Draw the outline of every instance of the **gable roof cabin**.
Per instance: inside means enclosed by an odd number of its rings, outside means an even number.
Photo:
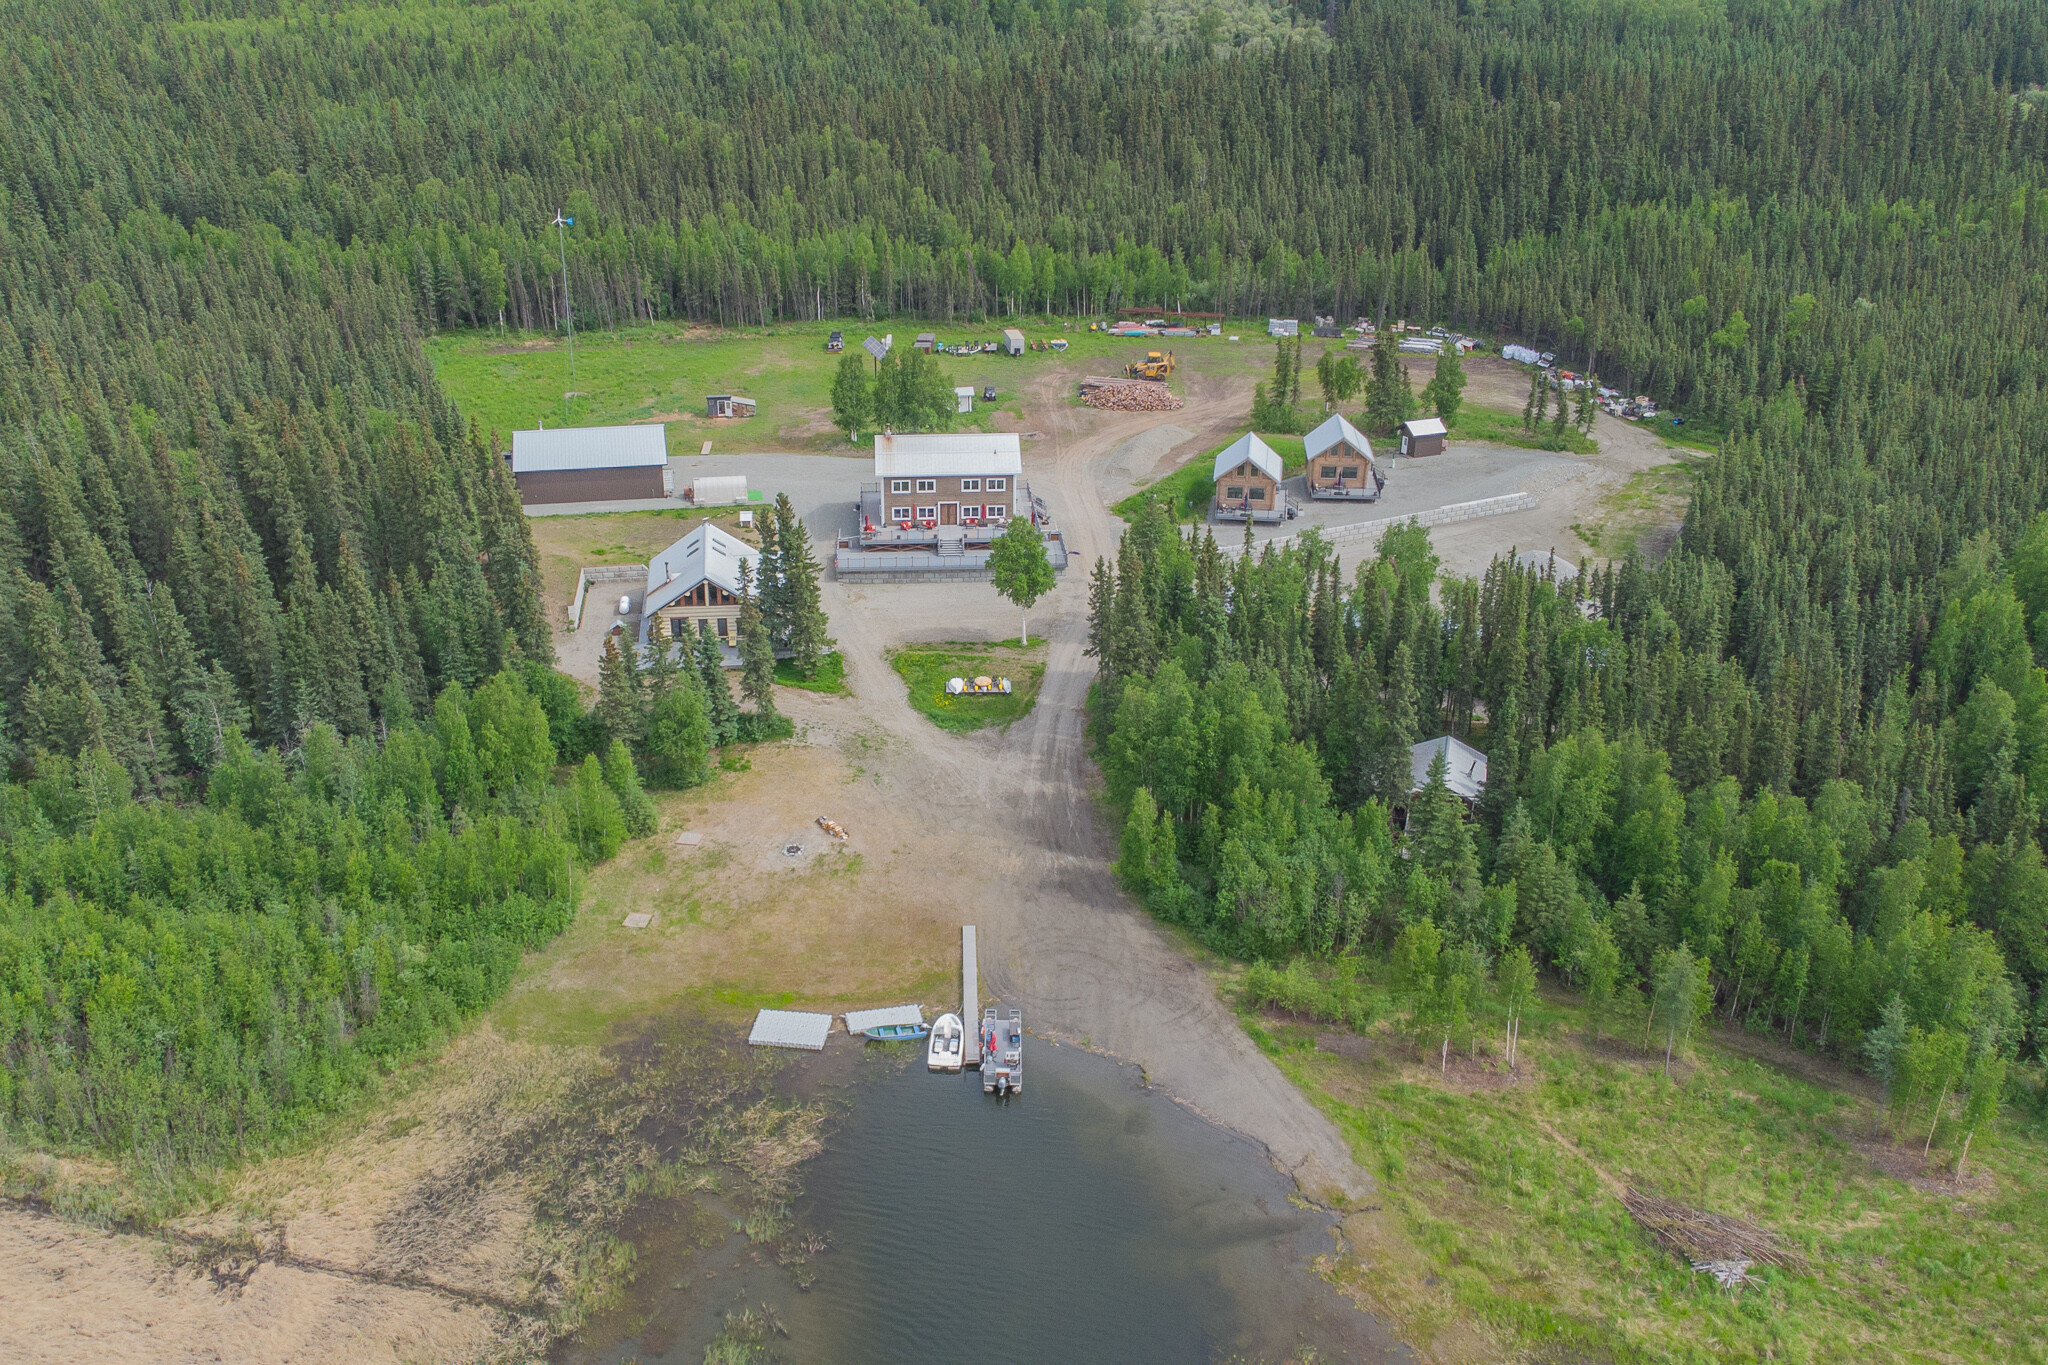
[[[1248,432],[1216,455],[1212,471],[1212,480],[1220,480],[1238,466],[1247,462],[1276,483],[1283,481],[1283,464],[1280,457],[1254,433]]]
[[[1017,433],[969,433],[949,434],[879,434],[874,437],[876,478],[1021,476],[1021,442]]]
[[[758,572],[759,550],[725,532],[707,520],[650,559],[641,611],[641,637],[643,644],[649,636],[649,624],[663,610],[706,582],[736,598],[740,591],[740,565],[750,565],[750,574]]]
[[[665,427],[660,423],[514,431],[510,466],[523,504],[664,497],[663,476],[668,461]]]
[[[1421,417],[1406,421],[1400,425],[1412,436],[1442,436],[1447,435],[1447,427],[1439,417]]]
[[[1338,444],[1347,445],[1371,462],[1374,458],[1369,440],[1340,413],[1334,413],[1305,436],[1305,451],[1307,459],[1311,461]]]
[[[1447,768],[1444,781],[1449,791],[1469,802],[1477,801],[1483,793],[1487,778],[1487,756],[1452,736],[1440,736],[1411,746],[1411,792],[1422,790],[1428,784],[1430,767],[1439,751],[1445,755]]]

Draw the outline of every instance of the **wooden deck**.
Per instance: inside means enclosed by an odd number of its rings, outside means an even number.
[[[975,925],[964,925],[962,931],[962,970],[964,1039],[963,1066],[978,1067],[980,1063],[980,1017]]]

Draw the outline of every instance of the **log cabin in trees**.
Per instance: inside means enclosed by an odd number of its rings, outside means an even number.
[[[759,550],[706,521],[649,560],[641,616],[640,641],[643,647],[662,635],[673,638],[693,638],[700,622],[708,624],[715,639],[729,647],[737,647],[741,564],[749,565],[749,575],[759,575]]]
[[[1305,437],[1307,493],[1311,499],[1371,501],[1378,500],[1385,481],[1378,468],[1368,439],[1341,414],[1333,414]]]
[[[1276,522],[1287,516],[1286,492],[1282,486],[1283,464],[1279,455],[1254,433],[1248,433],[1216,454],[1213,469],[1215,488],[1211,511],[1213,520]]]

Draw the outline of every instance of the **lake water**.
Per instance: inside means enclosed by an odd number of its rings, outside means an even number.
[[[839,1099],[845,1111],[805,1174],[799,1221],[830,1236],[832,1249],[809,1263],[816,1277],[807,1292],[738,1235],[706,1252],[669,1246],[658,1233],[643,1238],[641,1270],[629,1309],[561,1354],[570,1362],[699,1362],[727,1312],[766,1303],[789,1335],[773,1345],[778,1359],[807,1362],[1285,1362],[1312,1348],[1318,1361],[1405,1359],[1377,1322],[1350,1306],[1308,1269],[1311,1259],[1336,1247],[1329,1215],[1289,1204],[1292,1186],[1253,1145],[1208,1124],[1143,1086],[1136,1070],[1073,1048],[1028,1040],[1025,1093],[1008,1101],[982,1095],[977,1073],[930,1074],[911,1045],[801,1060],[795,1086]]]

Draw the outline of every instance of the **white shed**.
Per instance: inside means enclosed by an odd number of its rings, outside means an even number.
[[[960,386],[953,389],[956,401],[956,412],[960,414],[972,414],[975,390],[972,386]]]

